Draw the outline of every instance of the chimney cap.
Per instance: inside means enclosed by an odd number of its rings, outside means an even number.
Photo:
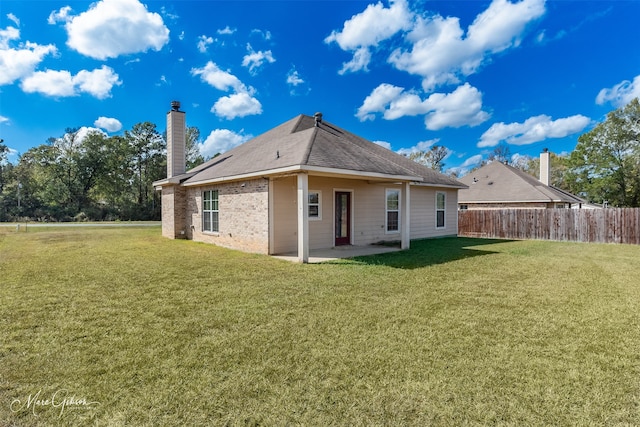
[[[549,149],[547,148],[543,148],[542,152],[545,153],[549,152]]]
[[[173,100],[175,101],[171,101],[171,109],[174,111],[179,111],[181,105],[179,101]]]
[[[323,115],[321,112],[316,112],[314,115],[316,128],[320,123],[322,123],[322,119]]]

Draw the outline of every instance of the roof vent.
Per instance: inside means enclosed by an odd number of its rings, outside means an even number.
[[[179,111],[180,107],[181,106],[179,101],[175,101],[175,100],[171,102],[171,109],[174,111]]]
[[[322,121],[323,114],[321,112],[317,112],[314,114],[315,122],[315,126],[318,127]]]

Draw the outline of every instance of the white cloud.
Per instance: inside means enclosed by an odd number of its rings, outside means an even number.
[[[251,32],[252,35],[255,34],[259,36],[266,41],[271,40],[272,36],[271,32],[267,30],[268,31],[264,31],[259,29],[253,29]]]
[[[345,63],[343,63],[343,67],[338,71],[338,74],[343,75],[350,72],[355,72],[360,70],[364,71],[368,71],[368,65],[371,60],[371,54],[368,47],[361,47],[355,51],[352,60]]]
[[[221,70],[215,63],[209,61],[203,68],[192,68],[191,74],[195,76],[200,76],[202,80],[217,89],[222,91],[226,91],[233,89],[239,92],[243,92],[247,91],[245,85],[235,76],[230,73],[231,72]]]
[[[5,123],[9,122],[9,118],[8,118],[4,116],[0,115],[0,123]]]
[[[456,167],[448,168],[445,173],[455,173],[457,177],[462,177],[468,173],[470,169],[478,165],[482,162],[483,158],[481,154],[477,154],[467,159],[460,165]]]
[[[91,127],[89,127],[84,126],[79,129],[78,130],[75,137],[76,137],[76,141],[81,142],[91,133],[98,133],[105,137],[109,137],[108,136],[102,129]],[[66,134],[65,137],[68,137],[69,134]]]
[[[448,94],[434,93],[424,100],[415,92],[405,92],[403,88],[387,84],[380,85],[366,98],[356,115],[361,121],[373,120],[376,112],[382,112],[385,120],[394,120],[406,116],[425,115],[425,127],[430,130],[437,130],[447,127],[475,126],[481,124],[489,118],[490,114],[482,110],[482,94],[475,88],[466,83]]]
[[[632,82],[627,80],[621,82],[611,88],[602,89],[597,96],[596,101],[597,105],[602,105],[609,101],[614,107],[619,108],[624,106],[634,99],[640,97],[640,74],[634,78]]]
[[[287,75],[286,83],[294,87],[304,83],[305,82],[300,76],[297,70],[293,69],[292,68]]]
[[[385,141],[371,141],[375,144],[387,149],[391,150],[392,148],[391,144],[389,142]]]
[[[217,34],[224,35],[231,35],[235,33],[236,31],[236,29],[232,29],[228,26],[225,27],[225,28],[217,30]]]
[[[20,39],[20,34],[19,30],[10,26],[5,29],[0,29],[0,85],[12,84],[13,82],[31,74],[47,55],[57,53],[57,48],[53,45],[41,45],[34,43],[28,41],[24,43],[17,43],[17,47],[10,47],[12,41],[16,41]]]
[[[78,86],[78,90],[81,92],[85,92],[99,99],[103,99],[111,97],[111,90],[114,85],[120,85],[119,77],[112,68],[103,65],[100,69],[95,69],[92,71],[81,70],[73,79],[74,85]]]
[[[67,22],[71,20],[70,12],[73,10],[70,6],[65,6],[60,9],[56,11],[52,11],[49,16],[47,20],[48,24],[53,25],[59,22]]]
[[[219,153],[223,153],[247,141],[252,136],[248,135],[242,135],[226,129],[215,129],[208,136],[203,143],[198,143],[198,147],[201,154],[206,157],[211,157]]]
[[[242,92],[227,96],[221,97],[214,105],[211,110],[215,114],[228,120],[231,120],[237,117],[244,117],[250,115],[262,114],[262,105],[257,99],[245,92]]]
[[[590,119],[581,115],[575,115],[570,117],[554,120],[550,117],[546,115],[540,115],[529,118],[523,123],[495,123],[481,136],[480,140],[477,144],[478,147],[492,147],[498,145],[501,141],[513,145],[525,145],[544,140],[548,138],[562,138],[581,131],[591,123]]]
[[[308,94],[311,90],[308,83],[301,77],[298,71],[293,67],[287,74],[286,82],[290,88],[289,92],[291,96],[299,96]]]
[[[101,116],[94,121],[94,125],[98,128],[103,129],[109,132],[116,132],[122,129],[122,125],[120,121],[114,118],[110,118]]]
[[[207,51],[208,46],[214,42],[214,40],[212,37],[208,37],[204,35],[202,35],[198,37],[198,42],[197,47],[200,53],[206,53]]]
[[[265,51],[254,51],[250,44],[247,44],[247,48],[248,54],[243,57],[242,66],[249,68],[249,72],[253,75],[256,73],[259,68],[263,65],[265,61],[271,63],[275,63],[271,50]]]
[[[488,61],[490,55],[518,46],[528,24],[541,17],[545,11],[544,0],[525,0],[515,3],[504,0],[494,0],[486,10],[477,16],[465,33],[460,26],[460,21],[457,17],[427,16],[418,17],[412,31],[406,35],[406,40],[412,43],[411,51],[397,49],[389,56],[389,62],[399,69],[422,77],[424,91],[431,91],[439,84],[459,83],[459,76],[466,76],[476,73],[483,64]]]
[[[111,96],[111,90],[114,85],[120,85],[121,83],[118,79],[118,75],[109,67],[103,65],[100,69],[95,69],[92,71],[82,70],[73,77],[69,71],[64,70],[60,71],[51,70],[35,72],[22,80],[21,85],[22,90],[28,93],[40,93],[47,96],[56,97],[65,97],[76,96],[82,93],[87,93],[99,99],[107,98]]]
[[[217,65],[210,61],[204,67],[191,69],[191,74],[195,76],[198,75],[205,82],[219,90],[225,91],[236,90],[234,94],[222,97],[218,99],[211,109],[211,112],[219,116],[230,120],[237,117],[243,117],[249,115],[262,114],[262,105],[253,95],[255,89],[251,87],[246,87],[237,77],[226,71],[222,71]]]
[[[430,149],[434,145],[440,141],[439,137],[434,139],[418,142],[415,146],[408,148],[403,148],[397,151],[398,154],[407,155],[417,152],[426,151]],[[450,155],[451,153],[447,154]]]
[[[17,16],[12,13],[10,13],[6,15],[8,19],[15,23],[18,28],[20,25],[20,20]]]
[[[404,88],[395,86],[389,84],[383,83],[373,90],[371,94],[365,98],[362,106],[360,106],[356,115],[361,121],[374,120],[376,112],[384,112],[387,105],[404,91]]]
[[[358,57],[343,65],[342,72],[355,71],[366,68],[370,59],[368,49],[363,48],[375,46],[402,30],[410,28],[412,17],[405,0],[390,0],[390,8],[385,8],[381,2],[368,5],[366,9],[345,22],[341,31],[334,31],[323,40],[328,44],[335,41],[342,50],[356,52]]]
[[[432,130],[438,130],[447,127],[477,126],[489,119],[490,114],[482,110],[482,94],[475,88],[466,83],[460,86],[453,92],[449,94],[433,93],[425,102],[427,106],[431,111],[425,116],[425,124],[427,129]]]
[[[70,72],[65,70],[61,71],[48,70],[46,71],[38,71],[21,81],[21,87],[24,92],[31,93],[40,93],[47,96],[56,97],[68,97],[78,95],[73,83],[73,79]]]
[[[88,10],[68,20],[65,26],[69,37],[67,42],[68,46],[89,57],[102,60],[109,58],[115,58],[121,55],[142,52],[152,49],[158,51],[169,41],[169,31],[159,14],[148,12],[145,6],[137,0],[102,0],[92,4]]]

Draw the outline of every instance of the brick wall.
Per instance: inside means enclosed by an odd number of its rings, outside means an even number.
[[[162,223],[162,236],[173,239],[178,238],[186,238],[187,233],[186,220],[186,191],[183,187],[175,186],[163,186],[162,191],[161,207]]]
[[[210,243],[229,248],[250,252],[268,254],[269,250],[269,181],[265,179],[254,180],[187,188],[187,237],[196,241]],[[219,190],[219,233],[202,232],[202,194],[204,190]]]

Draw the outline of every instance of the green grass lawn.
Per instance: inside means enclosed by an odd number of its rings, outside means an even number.
[[[319,264],[303,265],[187,241],[162,239],[159,228],[29,229],[28,233],[0,229],[0,426],[98,425],[103,426],[296,425],[518,425],[640,425],[640,247],[531,241],[503,241],[455,238],[413,242],[411,251]]]

